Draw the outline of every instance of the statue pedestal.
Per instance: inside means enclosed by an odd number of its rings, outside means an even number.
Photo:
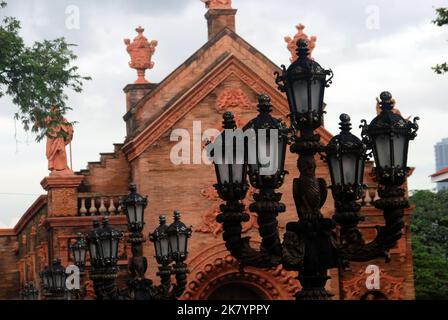
[[[48,197],[47,201],[48,207],[48,217],[61,217],[78,216],[78,194],[77,189],[84,177],[75,175],[56,175],[54,176],[49,176],[44,178],[41,182],[42,187],[48,192]]]

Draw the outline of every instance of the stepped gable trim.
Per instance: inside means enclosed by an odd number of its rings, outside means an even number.
[[[76,175],[80,175],[84,176],[89,175],[90,171],[91,171],[89,167],[92,166],[92,167],[96,167],[100,166],[101,167],[105,167],[105,165],[103,166],[103,162],[101,159],[103,157],[108,157],[106,156],[113,157],[109,159],[117,159],[118,159],[119,155],[119,152],[121,152],[124,145],[124,143],[115,143],[113,144],[114,148],[114,152],[103,152],[99,153],[100,157],[99,161],[91,161],[87,162],[87,168],[83,169],[78,170],[80,171],[75,172]]]
[[[199,81],[168,109],[157,118],[140,133],[130,141],[123,147],[123,151],[127,156],[129,162],[135,159],[151,145],[157,141],[160,137],[220,84],[231,75],[235,75],[244,83],[255,92],[264,92],[270,95],[273,106],[285,117],[289,114],[289,110],[285,96],[281,93],[272,85],[265,82],[262,78],[234,56],[231,55],[223,61],[213,70]],[[317,131],[326,143],[333,137],[329,132],[322,128]]]
[[[14,230],[15,234],[19,234],[26,226],[29,222],[39,210],[47,204],[47,195],[40,195],[36,200],[27,210],[23,216],[20,219],[16,225],[13,230]]]
[[[218,33],[194,53],[182,64],[173,71],[159,83],[157,85],[153,90],[149,92],[140,99],[131,110],[126,113],[123,117],[125,120],[129,118],[130,114],[138,110],[148,100],[160,90],[175,77],[180,70],[185,68],[191,64],[200,57],[203,52],[210,48],[215,44],[223,37],[227,35],[236,41],[243,44],[252,54],[256,55],[263,60],[265,60],[268,64],[272,65],[273,71],[282,71],[279,67],[266,56],[241,37],[236,33],[230,29],[226,27]]]

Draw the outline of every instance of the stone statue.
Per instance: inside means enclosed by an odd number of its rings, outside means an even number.
[[[129,63],[130,67],[137,70],[138,78],[135,82],[135,84],[142,84],[149,83],[145,78],[145,73],[147,69],[152,69],[154,66],[154,62],[151,61],[154,53],[158,44],[156,40],[149,41],[143,34],[145,29],[140,26],[136,29],[138,36],[134,38],[132,44],[130,39],[124,39],[124,42],[127,47],[127,51],[131,57],[131,61]]]
[[[308,57],[312,59],[312,53],[316,45],[317,37],[315,36],[308,37],[303,31],[306,27],[302,24],[299,24],[295,27],[298,31],[296,35],[292,38],[289,36],[284,37],[285,42],[287,43],[287,47],[291,54],[291,58],[290,59],[291,63],[298,59],[297,52],[297,43],[299,39],[302,39],[307,41],[308,43],[309,55]]]
[[[232,9],[231,4],[232,6],[232,1],[230,0],[200,0],[205,3],[207,9]]]
[[[73,171],[69,168],[67,162],[66,145],[70,144],[73,138],[74,131],[72,126],[63,116],[57,124],[51,125],[54,119],[50,117],[45,121],[51,126],[47,132],[46,154],[48,161],[48,168],[51,172],[51,175],[73,175]],[[54,107],[52,110],[53,113],[57,112]]]

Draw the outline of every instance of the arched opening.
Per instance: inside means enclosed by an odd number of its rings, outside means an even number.
[[[257,288],[248,284],[239,282],[230,282],[217,287],[211,291],[206,300],[268,300],[267,296]]]

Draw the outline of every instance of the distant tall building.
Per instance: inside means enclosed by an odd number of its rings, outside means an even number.
[[[435,146],[436,167],[436,171],[438,172],[448,167],[448,138],[444,138],[441,142],[438,142]],[[448,189],[448,182],[437,182],[437,191],[443,190],[444,189]]]

